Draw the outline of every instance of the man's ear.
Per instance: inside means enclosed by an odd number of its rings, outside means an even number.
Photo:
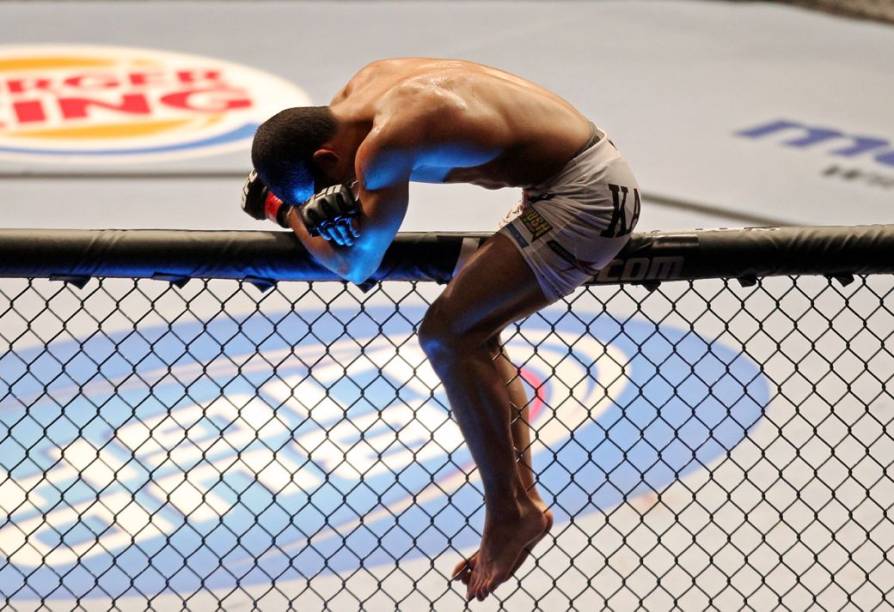
[[[321,173],[328,176],[332,176],[337,174],[338,165],[340,161],[340,156],[331,149],[325,148],[321,148],[314,151],[313,158],[314,163]]]

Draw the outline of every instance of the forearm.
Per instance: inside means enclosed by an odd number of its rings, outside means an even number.
[[[297,212],[297,207],[292,207],[286,215],[286,221],[304,247],[316,261],[345,280],[357,283],[364,281],[373,271],[362,271],[358,259],[364,255],[358,245],[350,246],[339,246],[319,236],[312,236]]]
[[[291,207],[286,216],[286,221],[304,247],[315,260],[326,268],[345,279],[349,269],[347,258],[326,240],[318,236],[311,236],[297,212],[297,207]]]

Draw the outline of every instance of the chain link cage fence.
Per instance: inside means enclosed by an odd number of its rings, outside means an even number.
[[[186,282],[97,277],[72,284],[31,277],[0,280],[0,609],[451,610],[465,607],[461,585],[449,581],[451,567],[477,547],[484,516],[480,483],[442,390],[414,337],[422,316],[440,288],[428,281],[385,281],[366,291],[338,282],[279,282],[273,288],[249,268],[245,280],[197,279]],[[860,236],[827,245],[836,263],[820,261],[795,230],[803,266],[826,267],[837,277],[790,274],[764,277],[741,260],[736,278],[671,279],[699,266],[693,253],[708,244],[695,234],[643,240],[614,269],[644,282],[591,286],[507,329],[502,338],[527,396],[532,460],[541,493],[555,514],[555,526],[513,577],[476,609],[890,609],[894,603],[894,401],[893,397],[894,276],[842,269],[868,254],[847,255]],[[659,271],[660,285],[634,270],[655,255],[681,254],[682,264]],[[67,252],[53,274],[75,281],[90,259]],[[776,250],[765,257],[752,248],[748,260],[798,266],[773,234]],[[165,257],[137,249],[130,256],[134,276],[150,276],[144,257]],[[743,232],[717,232],[729,249]],[[39,263],[49,271],[57,261],[47,252]]]

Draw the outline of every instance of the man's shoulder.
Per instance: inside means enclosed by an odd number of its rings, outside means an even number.
[[[402,75],[409,75],[415,72],[421,66],[432,62],[433,60],[427,58],[413,57],[403,57],[401,58],[386,58],[374,60],[366,64],[354,73],[349,82],[363,82],[371,80],[385,79],[389,80],[400,79]]]
[[[411,75],[406,78],[396,81],[381,99],[380,109],[387,118],[404,123],[417,123],[427,121],[441,121],[450,120],[451,113],[461,111],[466,102],[453,92],[445,89],[432,81],[429,75]]]

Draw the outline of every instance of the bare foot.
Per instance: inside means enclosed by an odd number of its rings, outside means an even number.
[[[467,586],[467,600],[474,598],[482,600],[500,584],[509,578],[518,565],[517,561],[522,552],[542,537],[549,528],[549,521],[543,511],[528,497],[518,503],[517,514],[494,516],[489,512],[486,518],[483,538]]]
[[[510,576],[515,574],[530,554],[533,549],[540,540],[547,535],[553,524],[553,515],[547,508],[546,503],[538,497],[532,497],[531,500],[540,510],[546,519],[546,525],[543,531],[525,546],[515,563],[510,572]],[[457,580],[463,583],[468,586],[471,575],[477,563],[479,551],[476,551],[471,557],[460,562],[455,567],[452,574],[452,580]]]

